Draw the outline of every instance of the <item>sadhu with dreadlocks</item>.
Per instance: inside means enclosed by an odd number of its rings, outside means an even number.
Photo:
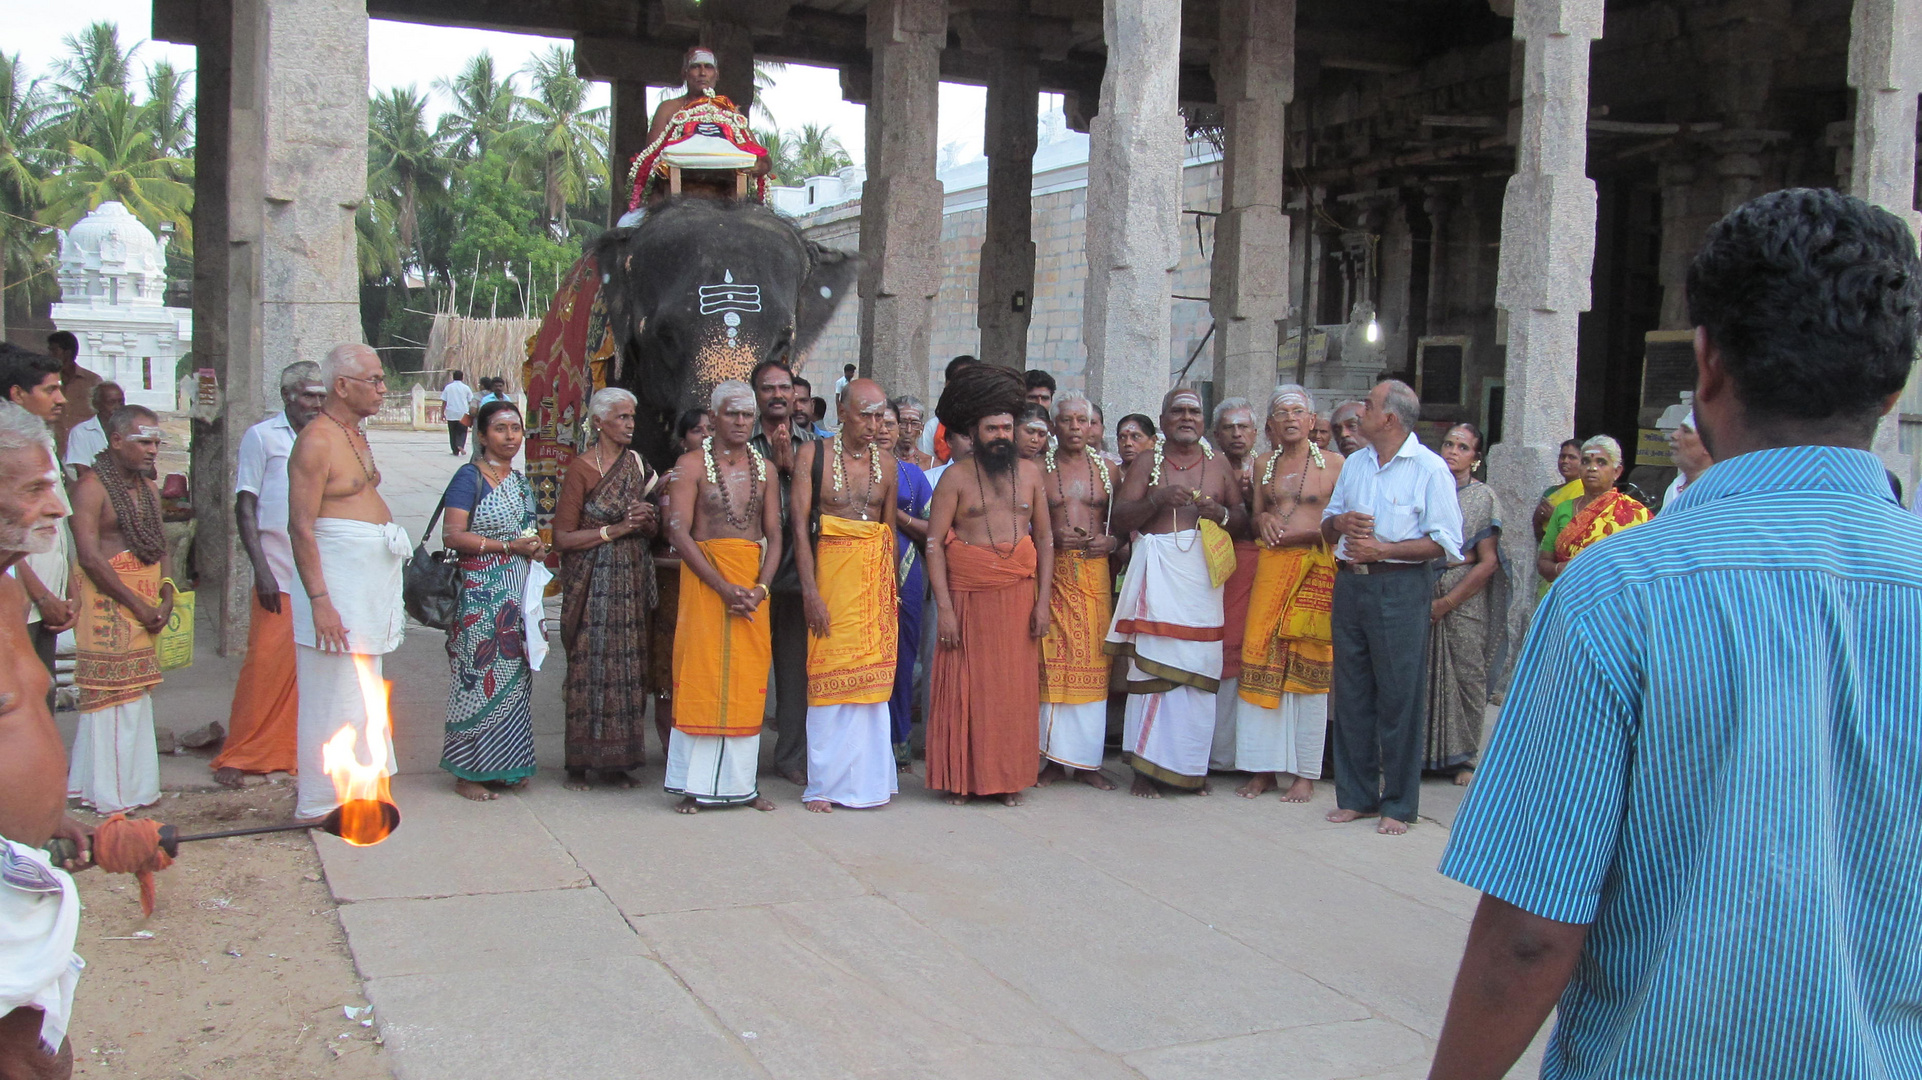
[[[952,373],[937,404],[937,415],[950,433],[965,434],[972,442],[972,456],[950,466],[941,477],[931,508],[927,565],[937,607],[937,650],[933,663],[926,741],[927,787],[948,792],[948,803],[966,803],[973,795],[992,795],[1013,806],[1038,779],[1040,642],[1049,629],[1053,544],[1036,545],[1030,535],[1051,537],[1049,506],[1037,462],[1017,457],[1014,441],[1015,414],[1025,406],[1023,377],[1012,369],[977,363]]]
[[[162,681],[154,638],[167,623],[174,604],[174,586],[168,578],[160,507],[153,475],[162,435],[156,413],[138,406],[122,406],[107,418],[108,449],[101,451],[74,490],[73,536],[81,570],[74,679],[79,691],[80,721],[71,759],[68,794],[104,813],[148,805],[159,798],[151,688]]]

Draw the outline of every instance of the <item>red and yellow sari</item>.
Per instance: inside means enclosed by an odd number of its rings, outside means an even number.
[[[1575,514],[1567,525],[1557,535],[1554,546],[1554,558],[1557,563],[1566,563],[1595,542],[1620,531],[1649,521],[1651,516],[1646,506],[1635,499],[1612,488]]]

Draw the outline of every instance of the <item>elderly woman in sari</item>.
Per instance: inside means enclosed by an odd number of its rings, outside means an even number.
[[[476,802],[496,799],[498,789],[519,790],[536,771],[531,725],[531,676],[521,601],[531,559],[544,558],[547,550],[534,528],[536,502],[530,484],[512,465],[526,434],[517,405],[497,399],[481,406],[476,415],[478,457],[458,470],[446,488],[443,544],[458,553],[463,585],[458,623],[447,639],[452,675],[447,707],[442,768],[456,776],[455,791]]]
[[[912,460],[898,457],[897,508],[897,571],[899,631],[896,678],[890,702],[891,735],[898,770],[910,772],[912,761],[910,739],[915,691],[917,661],[921,654],[927,584],[922,549],[925,544],[933,488],[922,469]],[[894,399],[883,412],[883,445],[898,445],[902,414],[910,414],[920,402],[905,396]]]
[[[1582,550],[1615,532],[1647,522],[1651,516],[1647,506],[1613,488],[1623,469],[1623,455],[1619,443],[1611,437],[1599,434],[1583,443],[1580,451],[1583,494],[1558,505],[1548,523],[1538,552],[1537,569],[1543,580],[1543,591]]]
[[[1499,504],[1491,487],[1473,478],[1484,454],[1484,435],[1475,425],[1463,423],[1448,430],[1440,451],[1453,476],[1462,517],[1463,560],[1450,565],[1437,581],[1431,606],[1432,630],[1429,647],[1429,720],[1424,769],[1452,774],[1457,785],[1467,785],[1472,778],[1484,720],[1490,673],[1499,670],[1507,595],[1507,576],[1499,557],[1499,539],[1503,526]]]
[[[569,460],[553,524],[554,545],[561,551],[562,643],[569,658],[564,686],[566,787],[585,790],[590,768],[615,787],[632,787],[628,771],[646,763],[644,717],[650,691],[649,623],[657,605],[656,572],[647,541],[658,532],[658,508],[646,501],[660,479],[631,448],[637,399],[626,390],[609,387],[594,394],[589,403],[591,441]]]

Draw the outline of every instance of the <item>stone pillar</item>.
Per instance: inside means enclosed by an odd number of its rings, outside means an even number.
[[[1688,268],[1701,243],[1702,233],[1691,205],[1693,190],[1697,180],[1696,151],[1686,146],[1661,159],[1656,173],[1661,193],[1661,235],[1657,274],[1663,291],[1658,328],[1667,330],[1688,329],[1685,286]]]
[[[1922,219],[1914,209],[1917,159],[1916,142],[1918,92],[1922,90],[1922,4],[1914,0],[1856,0],[1852,15],[1847,81],[1856,91],[1850,193],[1900,216],[1915,234]],[[1877,428],[1874,450],[1908,488],[1914,486],[1908,457],[1899,449],[1899,408],[1884,418]]]
[[[987,362],[1020,370],[1026,367],[1036,251],[1032,236],[1032,164],[1037,145],[1038,73],[1033,55],[1025,50],[1001,49],[993,54],[987,88],[985,146],[989,163],[985,233],[980,253],[977,324],[980,331],[979,356]]]
[[[1112,418],[1136,411],[1157,417],[1172,374],[1170,353],[1173,276],[1181,254],[1182,166],[1186,135],[1178,100],[1181,0],[1104,0],[1104,28],[1107,52],[1097,115],[1091,125],[1086,237],[1088,272],[1083,321],[1090,397]]]
[[[331,0],[232,0],[202,5],[200,57],[199,153],[203,178],[219,169],[226,179],[224,223],[219,222],[219,183],[201,179],[196,210],[198,263],[224,248],[226,274],[209,292],[224,293],[224,302],[196,290],[196,358],[216,371],[222,390],[220,415],[196,430],[194,477],[198,523],[197,566],[217,602],[222,653],[245,648],[252,577],[232,524],[230,504],[235,456],[243,431],[279,407],[278,378],[285,365],[301,360],[321,361],[336,344],[361,342],[354,216],[366,193],[367,18],[363,9]],[[197,266],[197,285],[211,272]]]
[[[1433,335],[1450,333],[1447,326],[1450,315],[1449,283],[1454,270],[1448,243],[1450,212],[1452,208],[1451,190],[1447,184],[1428,184],[1423,188],[1423,209],[1429,221],[1429,255],[1425,318],[1426,333]]]
[[[941,281],[940,246],[944,192],[936,177],[939,58],[946,39],[945,0],[872,0],[868,8],[868,42],[872,63],[867,122],[866,177],[861,205],[861,374],[879,381],[892,394],[928,395],[933,303]]]
[[[1413,385],[1416,379],[1414,345],[1410,333],[1413,274],[1413,234],[1409,224],[1406,204],[1398,200],[1393,205],[1383,208],[1384,223],[1377,258],[1379,289],[1376,299],[1377,319],[1380,329],[1384,371],[1406,372],[1406,381]]]
[[[1516,0],[1513,33],[1524,42],[1521,117],[1516,172],[1508,181],[1503,208],[1496,303],[1507,315],[1505,440],[1490,455],[1491,482],[1513,521],[1526,521],[1539,500],[1542,487],[1555,476],[1558,445],[1572,434],[1577,364],[1578,315],[1589,308],[1597,208],[1596,186],[1585,174],[1590,44],[1603,33],[1603,0]],[[1531,529],[1507,529],[1503,537],[1513,579],[1510,627],[1518,646],[1535,598],[1535,546]]]
[[[1215,226],[1210,308],[1215,322],[1214,378],[1217,400],[1238,396],[1262,403],[1277,381],[1276,349],[1290,306],[1289,254],[1290,222],[1283,208],[1285,111],[1294,94],[1294,46],[1295,0],[1228,0],[1222,5],[1217,87],[1225,122],[1225,147],[1222,177],[1222,209]]]
[[[652,117],[648,99],[648,88],[644,83],[627,80],[615,80],[610,83],[611,101],[609,121],[610,189],[608,223],[611,227],[628,211],[632,190],[629,172],[637,155],[643,151]]]

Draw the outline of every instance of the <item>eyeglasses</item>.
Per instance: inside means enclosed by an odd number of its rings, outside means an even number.
[[[384,375],[379,375],[372,377],[359,377],[340,375],[336,377],[347,379],[351,381],[361,382],[379,386],[386,386],[386,381]]]

